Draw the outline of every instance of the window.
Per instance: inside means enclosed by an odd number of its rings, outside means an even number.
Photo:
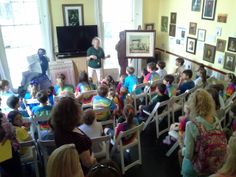
[[[28,65],[27,60],[27,56],[30,56],[36,53],[38,48],[43,47],[43,38],[40,22],[39,12],[37,0],[0,0],[0,22],[3,39],[8,65],[12,82],[14,88],[17,88],[20,84],[22,77],[22,72],[27,70]]]

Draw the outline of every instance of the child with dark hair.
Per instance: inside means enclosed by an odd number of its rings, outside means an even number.
[[[179,58],[176,59],[176,64],[177,68],[175,74],[176,72],[177,77],[180,77],[182,74],[185,68],[184,65],[184,61],[185,63],[184,59],[179,57]]]
[[[13,95],[14,96],[10,96],[7,100],[7,105],[11,110],[12,112],[12,110],[17,111],[21,113],[23,117],[29,117],[28,112],[22,109],[21,108],[21,103],[19,98]]]
[[[236,90],[236,76],[232,73],[227,73],[225,76],[225,81],[229,83],[228,84],[225,90],[224,100],[225,98],[225,100],[229,98]]]
[[[224,96],[224,85],[222,84],[212,84],[214,85],[209,85],[208,89],[215,89],[217,92],[219,97],[220,107],[220,108],[224,108],[225,107],[225,103],[223,98]]]
[[[127,67],[126,70],[127,75],[128,75],[125,79],[124,84],[123,86],[127,88],[128,92],[129,93],[133,92],[135,87],[138,83],[138,78],[134,75],[135,69],[132,67]],[[136,94],[140,94],[142,92],[141,90],[137,90],[136,93]]]
[[[116,107],[115,103],[111,100],[107,98],[109,89],[108,88],[106,85],[100,85],[97,90],[98,94],[99,95],[94,96],[92,100],[93,109],[105,109],[104,112],[98,115],[96,115],[96,119],[99,121],[104,121],[109,119],[110,117],[111,119],[111,112],[113,112],[116,108]]]
[[[148,72],[146,68],[144,68],[144,70],[143,68],[141,72],[141,76],[142,77],[138,78],[139,83],[143,83],[144,81],[145,76],[149,73]]]
[[[104,84],[108,86],[109,87],[115,87],[115,82],[112,76],[111,75],[107,75],[101,82],[101,84]]]
[[[172,96],[176,96],[176,87],[171,84],[173,83],[175,78],[174,77],[173,75],[168,75],[170,74],[166,75],[165,76],[163,80],[163,84],[167,85],[166,86],[166,91],[165,93],[171,98]]]
[[[39,83],[37,81],[33,80],[31,81],[30,82],[30,83],[26,92],[24,96],[24,99],[35,99],[36,97],[36,95],[39,89]]]
[[[54,91],[55,89],[56,96],[62,96],[66,95],[67,92],[72,93],[74,93],[74,87],[72,85],[66,84],[66,77],[63,73],[59,73],[61,74],[58,74],[56,78],[57,82],[57,85],[54,86]]]
[[[148,73],[144,78],[143,84],[144,83],[154,83],[152,82],[156,81],[160,79],[160,77],[156,71],[156,64],[153,62],[147,64],[147,69]]]
[[[157,72],[160,78],[160,80],[163,80],[164,78],[167,74],[167,72],[164,68],[166,67],[166,63],[163,61],[158,61],[157,65],[156,65],[158,69]]]
[[[200,66],[197,72],[198,78],[194,80],[195,85],[197,86],[201,86],[202,84],[203,88],[206,87],[207,83],[207,74],[206,76],[207,73],[205,69],[201,67]]]
[[[126,75],[121,75],[119,81],[119,82],[116,88],[117,93],[120,94],[120,90],[124,83],[124,81],[126,77]]]
[[[51,85],[48,89],[48,99],[51,106],[55,105],[54,104],[54,96],[56,96],[54,91],[54,87],[52,86]]]
[[[187,90],[189,90],[195,87],[195,85],[193,81],[192,80],[192,74],[193,76],[192,70],[184,70],[181,77],[180,78],[179,84],[178,85],[178,89],[177,93],[180,94],[184,93]]]

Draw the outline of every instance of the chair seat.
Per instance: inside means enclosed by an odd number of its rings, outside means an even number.
[[[102,148],[103,149],[99,152],[93,152],[95,158],[101,158],[106,156],[106,145],[103,141]]]

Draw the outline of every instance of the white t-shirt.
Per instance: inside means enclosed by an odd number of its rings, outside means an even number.
[[[157,72],[160,78],[160,80],[163,80],[166,75],[167,75],[167,71],[164,69],[159,69],[155,72]]]

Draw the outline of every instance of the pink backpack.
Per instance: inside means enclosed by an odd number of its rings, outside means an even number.
[[[197,127],[199,131],[199,136],[197,137],[197,141],[195,147],[195,152],[192,163],[193,163],[193,167],[199,175],[209,175],[214,173],[221,168],[225,160],[225,157],[227,149],[227,141],[226,137],[224,133],[221,129],[216,129],[208,131],[205,130],[204,126],[199,123],[195,121],[193,121],[193,122]]]

